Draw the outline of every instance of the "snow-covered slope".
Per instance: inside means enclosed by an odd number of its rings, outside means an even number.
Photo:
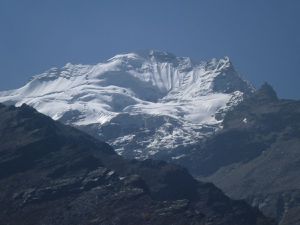
[[[103,63],[95,65],[76,65],[68,64],[61,68],[53,68],[39,75],[33,77],[31,81],[19,89],[10,91],[0,92],[0,102],[19,105],[26,103],[41,112],[67,124],[77,126],[98,137],[112,144],[119,153],[129,157],[146,158],[162,152],[169,153],[174,157],[180,157],[180,155],[172,155],[172,149],[190,144],[195,142],[219,128],[223,113],[242,99],[243,94],[249,94],[254,88],[240,77],[227,57],[219,60],[215,59],[208,62],[194,61],[187,57],[177,57],[170,53],[152,50],[142,52],[117,55]]]

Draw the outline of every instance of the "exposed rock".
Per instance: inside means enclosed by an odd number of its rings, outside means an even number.
[[[148,160],[143,162],[125,160],[113,152],[111,147],[73,128],[62,125],[26,106],[20,108],[8,107],[0,105],[0,169],[0,216],[1,224],[12,225],[33,225],[37,224],[50,225],[97,225],[134,225],[138,224],[153,225],[163,225],[167,224],[182,225],[188,224],[199,225],[209,224],[220,225],[271,225],[276,224],[265,217],[256,209],[251,207],[244,202],[231,200],[213,185],[196,181],[185,169],[165,162]]]
[[[200,177],[204,180],[212,182],[218,186],[230,196],[235,199],[247,199],[249,203],[261,209],[265,214],[278,220],[283,225],[291,225],[300,224],[296,211],[300,214],[299,208],[300,198],[298,197],[300,189],[300,182],[299,178],[300,170],[300,102],[295,100],[279,100],[272,87],[265,83],[262,88],[245,100],[232,110],[228,112],[224,118],[223,125],[224,129],[218,132],[204,142],[198,145],[186,150],[186,156],[177,160],[177,162],[187,167],[196,176]]]

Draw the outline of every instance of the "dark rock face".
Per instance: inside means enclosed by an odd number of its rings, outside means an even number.
[[[223,124],[225,128],[200,145],[195,146],[188,158],[178,162],[188,167],[193,174],[214,183],[230,196],[237,199],[247,199],[249,203],[261,209],[265,214],[278,220],[283,225],[293,225],[300,224],[299,213],[300,215],[300,200],[299,196],[300,190],[300,182],[299,178],[300,172],[300,101],[286,100],[279,100],[275,92],[270,85],[264,84],[260,90],[237,106],[234,110],[226,114]]]
[[[227,197],[213,185],[196,181],[185,169],[165,162],[148,160],[144,162],[124,160],[115,153],[110,146],[91,137],[75,129],[56,122],[25,105],[19,108],[4,106],[0,104],[0,218],[1,224],[10,225],[29,225],[33,224],[56,225],[84,224],[103,225],[169,224],[180,225],[188,224],[241,225],[270,225],[275,223],[264,217],[257,209],[252,208],[242,201],[234,201]]]
[[[260,89],[259,89],[255,95],[256,102],[257,101],[259,100],[264,101],[262,100],[269,102],[275,102],[279,100],[277,95],[275,91],[271,85],[267,83],[264,83]]]
[[[239,76],[234,68],[233,64],[229,61],[229,65],[225,70],[224,68],[223,72],[216,77],[213,84],[213,89],[215,92],[230,93],[231,93],[238,90],[244,93],[244,96],[247,96],[253,93],[254,89],[251,84],[246,82]]]

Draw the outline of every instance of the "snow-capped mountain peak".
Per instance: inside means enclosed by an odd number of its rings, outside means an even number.
[[[241,78],[234,68],[228,57],[221,59],[213,59],[207,62],[193,60],[188,57],[178,57],[171,53],[153,50],[116,55],[104,62],[94,65],[74,65],[70,63],[61,68],[53,68],[39,75],[34,76],[28,83],[19,89],[4,92],[0,92],[0,102],[12,103],[19,105],[25,103],[32,106],[41,112],[65,123],[80,127],[112,144],[120,154],[131,155],[142,158],[157,154],[162,149],[169,150],[176,147],[194,142],[211,132],[219,128],[222,120],[222,113],[242,99],[243,94],[248,94],[254,90],[250,84]]]

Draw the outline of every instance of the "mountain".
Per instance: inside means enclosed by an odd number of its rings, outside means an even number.
[[[257,207],[267,215],[280,221],[280,225],[300,225],[300,182],[299,178],[300,170],[300,101],[296,100],[282,100],[278,98],[275,92],[270,85],[264,84],[257,92],[243,101],[226,114],[223,121],[223,129],[213,135],[203,142],[192,147],[188,156],[177,160],[177,163],[184,165],[196,176],[200,177],[204,180],[212,182],[224,191],[231,197],[237,199],[246,199],[252,205]]]
[[[213,185],[196,181],[186,170],[181,167],[160,161],[148,160],[144,161],[126,160],[117,155],[109,145],[73,128],[57,122],[26,105],[17,108],[0,104],[0,216],[1,224],[10,225],[31,225],[35,224],[54,225],[84,224],[89,225],[134,225],[138,224],[157,225],[169,224],[180,225],[187,224],[202,225],[206,224],[223,225],[271,225],[275,223],[265,218],[257,209],[249,207],[245,202],[231,200]]]
[[[253,87],[236,72],[228,57],[219,60],[213,59],[207,62],[193,60],[187,57],[177,57],[170,53],[159,51],[151,50],[118,55],[102,63],[95,65],[76,65],[68,64],[62,68],[53,68],[39,75],[33,77],[25,86],[15,90],[0,92],[0,102],[19,106],[25,103],[54,119],[81,129],[103,141],[107,142],[113,146],[119,154],[129,158],[136,158],[140,159],[165,157],[169,159],[180,157],[184,154],[172,150],[195,143],[219,129],[224,115],[228,110],[254,91]]]

